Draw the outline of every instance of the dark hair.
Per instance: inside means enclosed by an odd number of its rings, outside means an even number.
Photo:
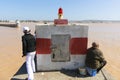
[[[92,45],[92,47],[99,47],[99,44],[95,42],[93,42]]]

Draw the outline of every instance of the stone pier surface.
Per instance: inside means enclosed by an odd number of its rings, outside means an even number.
[[[107,72],[105,69],[102,69],[96,76],[92,77],[88,76],[84,76],[80,75],[78,71],[76,70],[67,70],[53,71],[38,72],[34,73],[34,75],[35,79],[33,80],[116,80],[108,73]],[[15,72],[17,73],[10,79],[13,80],[25,80],[23,79],[27,78],[27,73],[25,67],[25,62],[24,65],[21,67],[22,68],[17,71],[19,72]]]

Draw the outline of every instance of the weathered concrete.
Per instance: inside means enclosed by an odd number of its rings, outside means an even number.
[[[50,25],[36,25],[36,45],[37,63],[37,69],[38,71],[43,70],[60,70],[64,68],[65,69],[75,69],[84,66],[87,47],[88,35],[88,26],[84,25],[56,25],[58,26]]]
[[[116,80],[104,69],[102,70],[100,70],[102,71],[98,73],[95,77],[85,76],[80,75],[78,71],[76,70],[67,70],[53,71],[39,72],[34,73],[34,75],[35,79],[33,80]],[[25,80],[23,79],[27,78],[27,73],[25,67],[25,62],[24,65],[20,68],[18,72],[16,72],[16,74],[10,79],[13,80]]]
[[[99,72],[101,73],[97,74],[97,76],[93,77],[82,76],[72,71],[55,71],[53,72],[40,72],[34,73],[35,79],[33,80],[116,80],[114,79],[113,78],[113,77],[109,75],[110,76],[106,76],[102,73],[104,72]],[[27,76],[27,74],[22,74],[20,75],[16,75],[10,80],[22,80],[26,78]]]

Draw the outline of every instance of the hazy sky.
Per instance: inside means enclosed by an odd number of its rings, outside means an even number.
[[[58,17],[57,12],[58,14],[58,8],[61,7],[63,8],[64,14],[64,18],[66,18],[70,20],[120,20],[120,0],[0,0],[0,19],[17,20],[15,19],[24,20],[30,19],[33,20],[53,20]]]

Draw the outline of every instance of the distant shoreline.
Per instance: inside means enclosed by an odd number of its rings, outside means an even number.
[[[120,20],[68,20],[70,24],[71,23],[120,23]],[[29,22],[42,23],[50,23],[55,21],[53,20],[20,20],[18,21],[22,23],[23,22]],[[15,20],[0,20],[0,24],[1,22],[6,23],[7,22],[8,23],[12,23],[17,21]]]

